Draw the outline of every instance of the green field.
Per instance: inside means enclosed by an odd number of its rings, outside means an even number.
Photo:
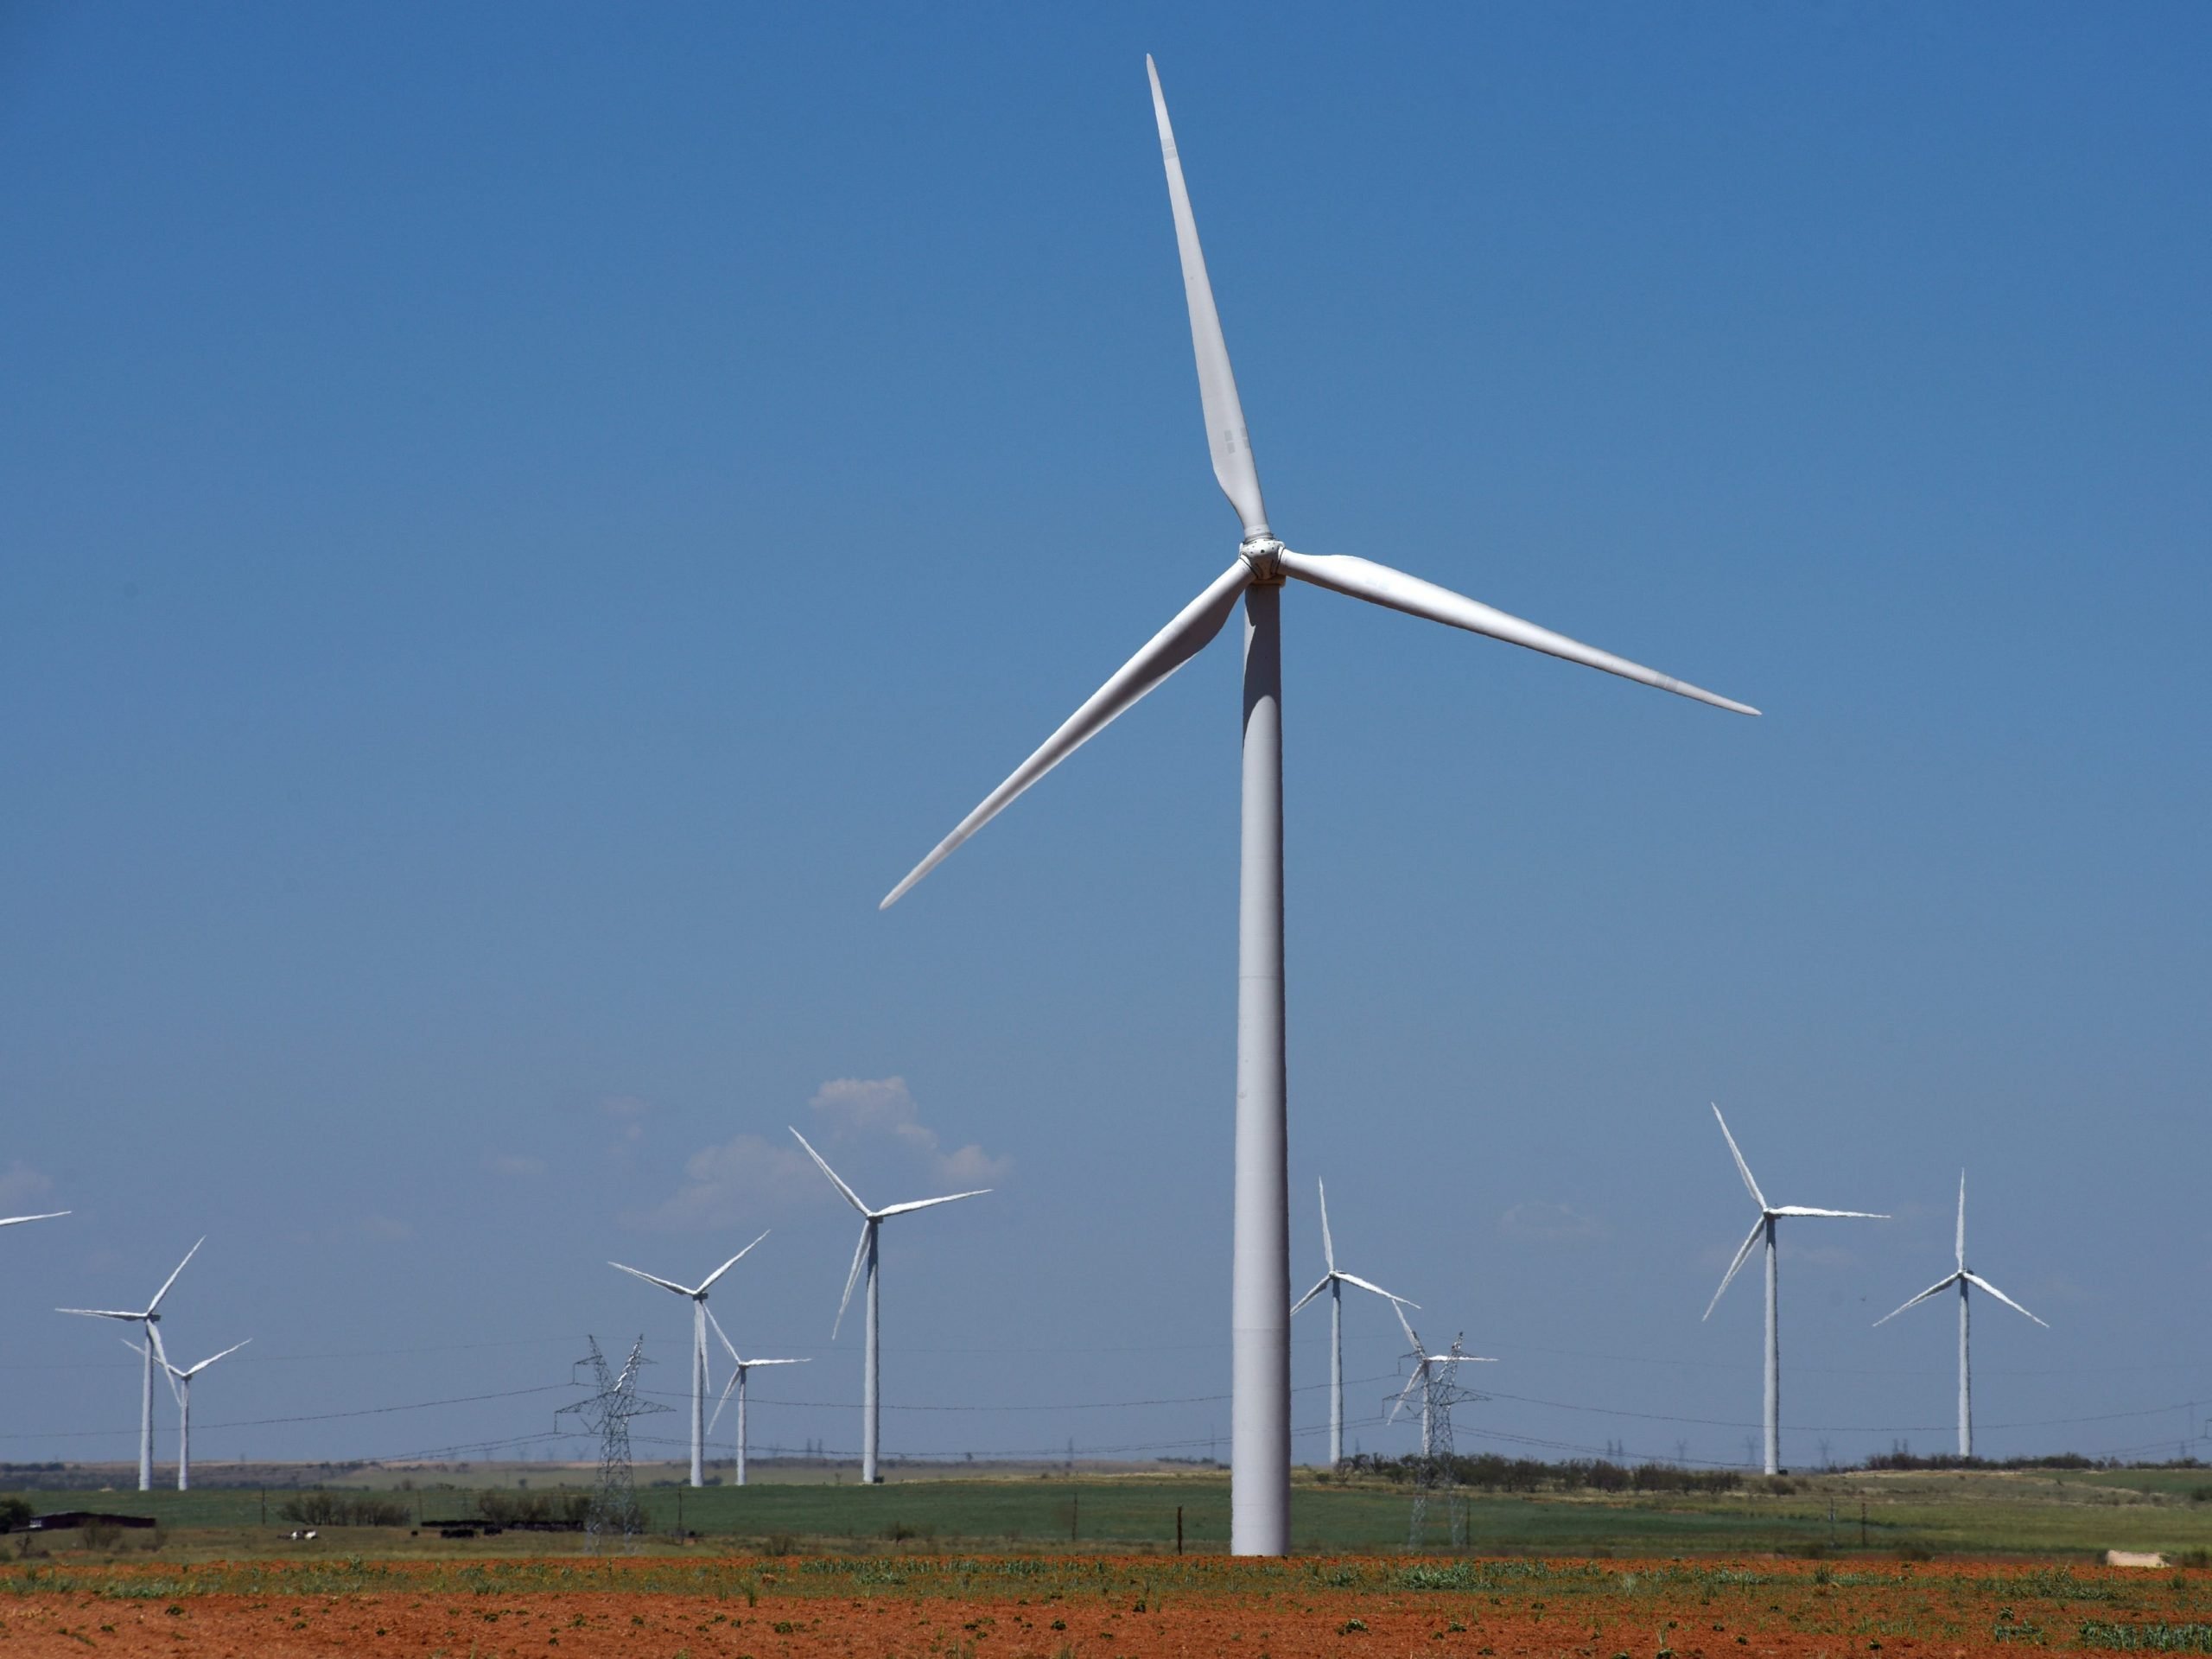
[[[2141,1470],[1846,1474],[1800,1478],[1719,1497],[1468,1494],[1465,1548],[1478,1554],[1671,1555],[1754,1550],[2081,1555],[2111,1548],[2212,1552],[2212,1471]],[[1184,1474],[1002,1476],[899,1481],[877,1488],[790,1480],[739,1488],[642,1485],[638,1495],[659,1546],[674,1548],[678,1526],[709,1544],[836,1551],[963,1548],[1018,1552],[1174,1548],[1179,1510],[1186,1548],[1217,1552],[1227,1544],[1230,1495],[1224,1475]],[[314,1545],[293,1544],[283,1510],[289,1488],[211,1487],[192,1491],[22,1491],[36,1510],[79,1509],[156,1516],[160,1534],[131,1532],[101,1546],[124,1554],[157,1547],[165,1554],[202,1555],[266,1548],[347,1554],[569,1553],[582,1542],[575,1533],[508,1532],[497,1537],[452,1541],[413,1527],[324,1527]],[[1401,1486],[1301,1479],[1293,1491],[1295,1548],[1325,1554],[1406,1548],[1411,1495]],[[472,1517],[485,1487],[543,1492],[580,1490],[582,1476],[536,1469],[416,1474],[409,1490],[386,1476],[373,1484],[423,1524]],[[1427,1548],[1448,1548],[1440,1501],[1433,1503]],[[79,1535],[56,1532],[33,1545],[62,1554],[80,1548]],[[359,1476],[330,1490],[361,1493],[372,1483]]]

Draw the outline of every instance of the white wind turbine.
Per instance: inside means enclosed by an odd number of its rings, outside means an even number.
[[[880,1222],[892,1217],[987,1193],[991,1189],[981,1189],[871,1210],[836,1173],[794,1127],[791,1132],[841,1193],[863,1217],[863,1226],[833,1330],[833,1342],[857,1280],[866,1271],[862,1484],[872,1486],[876,1481],[880,1435],[879,1262],[878,1236]]]
[[[710,1312],[708,1316],[716,1335],[727,1350],[734,1368],[729,1382],[726,1385],[709,1427],[709,1432],[734,1390],[737,1408],[735,1438],[734,1484],[741,1487],[747,1484],[747,1386],[749,1370],[757,1366],[811,1363],[807,1358],[742,1358]]]
[[[1415,1362],[1414,1371],[1386,1415],[1386,1422],[1393,1421],[1417,1387],[1421,1392],[1421,1456],[1426,1459],[1433,1455],[1433,1384],[1444,1373],[1444,1367],[1463,1363],[1499,1363],[1493,1358],[1467,1355],[1462,1351],[1460,1338],[1456,1338],[1449,1353],[1429,1355],[1395,1298],[1392,1301]]]
[[[1343,1412],[1342,1288],[1346,1283],[1376,1294],[1395,1305],[1401,1303],[1418,1309],[1420,1305],[1397,1296],[1370,1281],[1337,1268],[1326,1210],[1325,1184],[1319,1181],[1321,1224],[1327,1271],[1323,1278],[1289,1310],[1292,1317],[1326,1290],[1332,1299],[1330,1462],[1332,1468],[1343,1463]]]
[[[188,1368],[180,1369],[168,1361],[156,1326],[147,1327],[155,1357],[165,1373],[180,1410],[180,1433],[177,1472],[177,1491],[189,1491],[189,1431],[190,1388],[193,1378],[253,1340],[250,1338]],[[146,1347],[124,1338],[124,1344],[132,1351],[145,1354]]]
[[[140,1325],[148,1338],[143,1384],[138,1490],[143,1491],[152,1490],[155,1354],[161,1302],[204,1241],[204,1235],[190,1249],[143,1311],[67,1308],[56,1310],[68,1314],[114,1319]]]
[[[1960,1186],[1956,1235],[1956,1270],[1875,1323],[1878,1326],[1911,1306],[1929,1300],[1955,1283],[1958,1292],[1959,1361],[1958,1426],[1959,1456],[1963,1459],[1973,1456],[1969,1351],[1969,1287],[1978,1287],[2047,1329],[2049,1325],[1967,1267],[1965,1244],[1966,1176],[1962,1169]]]
[[[1773,1206],[1765,1201],[1715,1103],[1713,1108],[1742,1179],[1761,1213],[1721,1281],[1703,1317],[1708,1319],[1718,1300],[1763,1238],[1765,1254],[1764,1446],[1764,1473],[1779,1474],[1779,1387],[1778,1289],[1776,1221],[1783,1217],[1888,1219],[1888,1215],[1799,1206]]]
[[[765,1232],[724,1263],[696,1287],[688,1287],[614,1262],[607,1265],[691,1300],[693,1312],[693,1350],[691,1370],[691,1425],[690,1485],[703,1486],[704,1396],[708,1387],[707,1301],[709,1293],[720,1278],[769,1235]]]
[[[1238,991],[1232,1314],[1232,1551],[1277,1555],[1287,1551],[1290,1457],[1287,1181],[1283,989],[1281,598],[1287,578],[1535,650],[1745,715],[1758,711],[1395,570],[1355,556],[1296,554],[1273,536],[1159,78],[1147,60],[1179,249],[1214,474],[1242,521],[1237,557],[930,852],[880,903],[887,908],[1016,798],[1210,643],[1243,598],[1244,609]]]

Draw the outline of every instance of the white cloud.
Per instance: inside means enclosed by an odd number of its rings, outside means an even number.
[[[485,1166],[491,1173],[510,1178],[522,1179],[533,1179],[545,1174],[548,1166],[545,1160],[534,1154],[513,1153],[488,1154],[485,1160]]]
[[[664,1230],[708,1230],[744,1226],[798,1206],[838,1203],[837,1196],[797,1143],[747,1132],[690,1154],[678,1190],[638,1218],[639,1224]],[[836,1078],[822,1084],[810,1103],[809,1137],[830,1147],[887,1143],[917,1169],[918,1177],[940,1188],[965,1189],[993,1185],[1012,1171],[1011,1158],[990,1155],[975,1142],[947,1151],[937,1132],[920,1121],[918,1106],[902,1077],[880,1079]]]
[[[615,1121],[624,1139],[632,1142],[641,1139],[645,1132],[644,1119],[650,1109],[648,1103],[635,1096],[611,1096],[603,1098],[600,1103],[601,1111]]]
[[[362,1236],[372,1241],[383,1243],[404,1243],[411,1241],[415,1236],[415,1230],[410,1223],[386,1216],[372,1214],[365,1217],[359,1224],[359,1230]]]
[[[783,1145],[749,1132],[692,1154],[685,1162],[683,1180],[678,1190],[639,1218],[639,1224],[659,1230],[683,1231],[713,1230],[750,1224],[764,1214],[786,1211],[793,1202],[834,1196],[797,1144]]]
[[[873,1135],[888,1135],[918,1156],[932,1176],[946,1183],[989,1182],[1003,1179],[1012,1169],[1011,1157],[992,1157],[974,1142],[947,1153],[936,1132],[920,1122],[918,1106],[902,1077],[880,1079],[834,1079],[823,1084],[809,1104],[837,1141],[855,1141]]]
[[[0,1173],[0,1213],[12,1213],[38,1208],[52,1192],[54,1182],[47,1175],[17,1160],[12,1160],[4,1173]]]
[[[1530,1200],[1516,1205],[1503,1212],[1499,1220],[1500,1230],[1510,1236],[1535,1242],[1556,1243],[1597,1240],[1607,1235],[1601,1222],[1564,1204]]]

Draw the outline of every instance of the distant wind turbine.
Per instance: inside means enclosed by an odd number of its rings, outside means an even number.
[[[1417,1387],[1421,1392],[1421,1456],[1426,1459],[1433,1455],[1434,1385],[1446,1367],[1462,1363],[1498,1363],[1496,1359],[1464,1354],[1459,1338],[1456,1338],[1450,1352],[1433,1355],[1427,1351],[1420,1338],[1393,1297],[1393,1305],[1405,1333],[1415,1363],[1406,1386],[1394,1402],[1385,1422],[1394,1421]]]
[[[739,1486],[747,1484],[747,1389],[749,1370],[757,1366],[811,1363],[807,1358],[742,1358],[710,1311],[708,1317],[715,1334],[728,1351],[734,1369],[709,1425],[709,1432],[734,1390],[736,1405],[734,1484]]]
[[[189,1421],[191,1382],[194,1376],[252,1341],[250,1338],[188,1368],[176,1368],[168,1358],[156,1326],[148,1326],[155,1357],[165,1373],[180,1411],[180,1433],[177,1471],[177,1491],[189,1491]],[[144,1346],[124,1338],[124,1345],[134,1352],[145,1353]]]
[[[1779,1473],[1779,1388],[1778,1288],[1776,1222],[1784,1217],[1888,1219],[1888,1215],[1800,1206],[1770,1206],[1754,1179],[1716,1104],[1713,1108],[1742,1179],[1761,1213],[1728,1269],[1702,1318],[1708,1319],[1719,1299],[1763,1238],[1765,1254],[1764,1440],[1764,1472],[1770,1475]]]
[[[134,1311],[63,1308],[57,1311],[73,1315],[109,1319],[141,1325],[148,1340],[144,1353],[138,1490],[144,1491],[152,1490],[154,1381],[160,1303],[206,1239],[202,1236],[176,1267],[143,1311]]]
[[[981,1189],[871,1210],[836,1173],[794,1127],[791,1132],[841,1193],[863,1217],[863,1226],[833,1330],[833,1342],[857,1280],[866,1271],[862,1482],[872,1486],[876,1481],[880,1435],[880,1386],[878,1236],[880,1222],[889,1217],[989,1192],[990,1189]]]
[[[1289,1548],[1290,1419],[1288,1207],[1285,1047],[1281,602],[1287,579],[1536,651],[1734,712],[1752,715],[1758,710],[1533,624],[1421,579],[1357,556],[1296,553],[1274,537],[1157,69],[1146,60],[1166,175],[1213,471],[1243,526],[1236,557],[927,854],[880,902],[887,909],[1014,800],[1211,643],[1242,601],[1244,607],[1232,1276],[1231,1550],[1237,1554],[1282,1555]],[[1084,553],[1056,577],[1081,586],[1112,575],[1111,560]]]
[[[1965,1243],[1966,1175],[1962,1169],[1960,1186],[1956,1235],[1956,1269],[1874,1324],[1878,1326],[1915,1305],[1928,1300],[1955,1284],[1958,1291],[1959,1359],[1958,1427],[1959,1456],[1963,1459],[1973,1457],[1969,1349],[1969,1287],[1978,1287],[2048,1330],[2049,1325],[1967,1267]]]
[[[1346,1283],[1378,1295],[1395,1305],[1402,1302],[1418,1310],[1420,1305],[1397,1296],[1370,1281],[1337,1268],[1326,1209],[1325,1183],[1317,1181],[1326,1268],[1325,1275],[1289,1310],[1292,1317],[1326,1290],[1332,1301],[1330,1462],[1332,1468],[1343,1463],[1344,1387],[1342,1333],[1342,1288]]]
[[[714,1284],[769,1234],[766,1231],[716,1269],[696,1287],[688,1287],[615,1262],[607,1263],[619,1270],[691,1300],[693,1314],[693,1350],[691,1370],[691,1429],[690,1484],[696,1488],[703,1484],[704,1396],[708,1387],[707,1298]]]

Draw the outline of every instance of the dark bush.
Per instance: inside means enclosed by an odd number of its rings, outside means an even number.
[[[283,1519],[304,1526],[402,1526],[410,1524],[411,1515],[405,1503],[366,1493],[334,1493],[318,1488],[296,1494],[279,1503],[277,1512]]]

